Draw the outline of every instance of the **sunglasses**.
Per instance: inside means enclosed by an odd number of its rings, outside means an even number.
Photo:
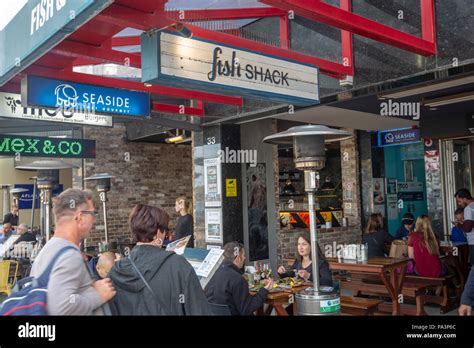
[[[87,211],[87,210],[85,211],[81,211],[81,213],[86,214],[92,215],[93,217],[97,218],[99,216],[99,212],[95,211],[96,210],[92,211]]]

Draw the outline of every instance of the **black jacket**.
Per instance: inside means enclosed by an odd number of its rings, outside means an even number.
[[[381,229],[375,232],[369,233],[364,233],[362,240],[364,244],[367,243],[368,247],[368,257],[385,257],[385,244],[391,244],[394,239],[390,234],[385,231]]]
[[[30,232],[26,232],[20,236],[14,243],[15,244],[22,242],[36,242],[36,238],[34,234]]]
[[[18,215],[14,215],[11,213],[9,213],[5,215],[3,220],[3,224],[8,223],[9,223],[13,226],[18,226]]]
[[[319,249],[318,257],[319,271],[319,280],[321,286],[333,286],[332,274],[327,261]],[[299,270],[305,270],[310,273],[309,281],[311,282],[313,281],[312,270],[312,263],[307,267],[303,269],[302,262],[296,259],[293,265],[290,270],[284,273],[279,275],[280,278],[289,277],[295,277],[294,269]]]
[[[130,256],[152,289],[155,296],[147,289],[145,284],[132,266],[129,259],[125,258],[115,263],[109,274],[117,293],[115,297],[109,302],[113,314],[118,315],[210,315],[211,311],[195,271],[185,258],[158,247],[147,245],[137,245],[132,250]]]
[[[226,305],[230,308],[231,315],[251,315],[264,304],[268,292],[265,288],[260,289],[255,296],[250,295],[247,281],[242,277],[243,271],[238,269],[232,262],[225,260],[216,272],[206,287],[205,292],[209,302],[222,305]]]
[[[193,223],[193,219],[192,215],[188,214],[181,216],[178,219],[176,227],[173,236],[173,240],[177,240],[185,237],[189,235],[191,235],[191,237],[186,247],[190,248],[194,248],[194,244]]]

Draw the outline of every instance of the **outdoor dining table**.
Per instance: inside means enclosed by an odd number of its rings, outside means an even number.
[[[268,306],[264,311],[263,307],[257,310],[257,315],[271,315],[274,308],[277,316],[288,316],[288,313],[285,308],[287,305],[294,304],[293,313],[297,312],[296,311],[296,305],[294,299],[294,294],[295,294],[302,290],[312,286],[312,283],[304,283],[304,284],[287,289],[278,289],[280,288],[271,289],[268,294],[265,302]],[[250,295],[254,295],[258,292],[250,290]]]
[[[398,301],[398,297],[402,292],[406,267],[410,258],[401,258],[397,259],[393,258],[377,257],[369,257],[367,261],[360,261],[335,258],[327,258],[329,265],[332,270],[338,270],[352,272],[356,272],[360,274],[378,275],[387,289],[389,295],[392,301],[392,315],[400,315],[400,305]]]

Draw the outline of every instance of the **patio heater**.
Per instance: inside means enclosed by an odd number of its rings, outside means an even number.
[[[310,223],[313,287],[303,290],[295,295],[298,315],[337,315],[340,311],[340,307],[339,292],[331,287],[320,287],[319,277],[316,214],[315,213],[315,193],[319,186],[319,176],[318,171],[325,167],[325,142],[329,142],[340,141],[354,136],[346,131],[330,128],[326,126],[316,125],[304,125],[293,127],[283,132],[265,137],[264,142],[272,144],[293,144],[294,161],[296,169],[304,171],[305,190],[308,196],[308,200]]]
[[[23,193],[28,191],[28,189],[22,188],[13,188],[9,190],[13,197],[13,205],[17,207],[18,209],[18,221],[19,219],[19,205],[21,196]]]
[[[46,239],[47,242],[50,238],[51,220],[51,205],[52,191],[59,183],[59,170],[62,169],[78,168],[78,166],[67,163],[61,160],[38,160],[26,165],[18,166],[15,169],[30,170],[37,170],[37,180],[36,178],[37,187],[40,191],[41,203],[41,228],[42,234]]]
[[[14,185],[8,184],[2,184],[1,187],[3,191],[3,214],[2,218],[10,212],[10,188]]]
[[[107,192],[109,192],[111,187],[111,179],[115,177],[108,173],[100,173],[83,179],[86,181],[96,181],[96,189],[99,193],[99,196],[102,203],[104,223],[105,239],[106,248],[108,249],[108,237],[107,214],[107,208],[106,204],[107,200]]]

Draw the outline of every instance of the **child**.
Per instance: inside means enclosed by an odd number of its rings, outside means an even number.
[[[119,258],[116,253],[115,255],[113,252],[108,251],[101,254],[97,262],[96,268],[97,272],[101,280],[102,279],[107,278],[107,276],[110,270],[118,259]]]
[[[450,241],[451,240],[453,244],[453,246],[466,245],[468,244],[467,239],[465,233],[462,228],[462,225],[464,221],[464,209],[462,208],[458,208],[455,212],[455,218],[453,222],[452,222],[454,226],[451,231]]]

